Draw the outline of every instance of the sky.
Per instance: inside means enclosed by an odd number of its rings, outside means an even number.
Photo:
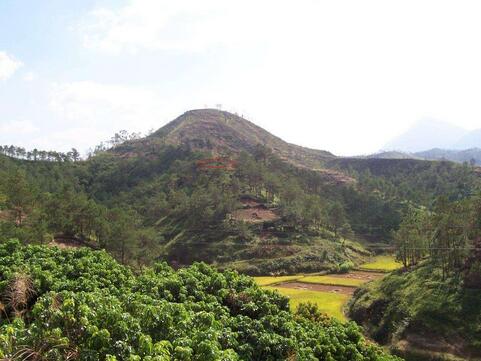
[[[470,129],[481,128],[481,2],[460,0],[446,1],[339,0],[335,1],[311,0],[286,1],[282,0],[175,0],[0,0],[0,144],[12,144],[29,148],[64,151],[74,147],[84,152],[122,129],[143,133],[161,127],[187,110],[222,105],[222,109],[237,112],[286,141],[343,155],[366,154],[377,151],[392,138],[406,130],[419,120],[429,117]]]

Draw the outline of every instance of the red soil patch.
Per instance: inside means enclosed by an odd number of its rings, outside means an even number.
[[[284,282],[286,283],[277,284],[276,287],[289,288],[301,290],[307,290],[333,293],[349,295],[353,295],[357,287],[337,286],[325,285],[317,284],[313,284],[298,282]]]

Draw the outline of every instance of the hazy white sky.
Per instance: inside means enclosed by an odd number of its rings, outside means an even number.
[[[287,141],[344,155],[374,152],[419,119],[429,117],[447,121],[470,129],[481,127],[481,2],[477,1],[303,0],[294,1],[168,0],[44,0],[1,0],[0,5],[0,143],[64,150],[74,147],[85,150],[119,130],[143,131],[160,127],[188,109],[222,104],[224,109],[238,112]]]

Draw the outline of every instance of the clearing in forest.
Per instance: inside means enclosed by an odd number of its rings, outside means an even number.
[[[276,214],[274,209],[270,208],[254,199],[250,198],[242,198],[241,201],[243,208],[234,211],[232,214],[233,219],[238,221],[242,221],[250,223],[256,223],[269,222],[277,220],[280,218],[278,214]]]

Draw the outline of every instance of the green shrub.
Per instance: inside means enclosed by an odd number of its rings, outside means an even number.
[[[7,305],[0,317],[0,357],[8,359],[20,355],[41,359],[120,360],[280,360],[296,357],[303,360],[395,360],[382,353],[379,348],[363,342],[360,330],[353,324],[344,325],[328,319],[306,306],[295,316],[289,310],[288,299],[275,292],[260,289],[251,278],[232,271],[219,272],[207,265],[200,263],[175,271],[164,263],[158,263],[138,274],[119,264],[105,252],[86,249],[64,250],[42,246],[23,246],[13,241],[0,245],[0,294],[4,297],[12,281],[20,272],[31,280],[35,293],[28,296],[27,309],[19,315]]]

